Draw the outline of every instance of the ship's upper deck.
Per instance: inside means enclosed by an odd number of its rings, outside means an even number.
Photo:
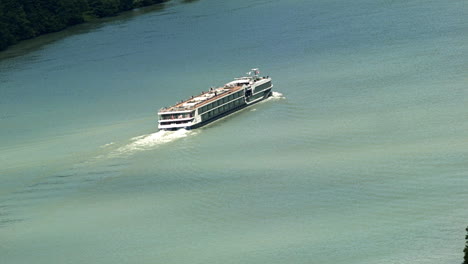
[[[211,88],[208,92],[203,92],[197,96],[193,96],[189,99],[179,102],[173,106],[165,108],[160,109],[159,113],[164,113],[179,112],[177,113],[191,111],[208,103],[218,100],[218,99],[238,91],[242,89],[243,84],[248,84],[248,81],[246,82],[242,80],[236,80],[227,84],[223,87],[215,88]]]
[[[170,107],[166,107],[159,110],[159,114],[186,113],[192,111],[209,103],[217,100],[224,97],[236,92],[242,89],[246,85],[250,85],[255,83],[258,81],[266,79],[269,80],[269,77],[258,77],[259,72],[258,69],[253,69],[246,74],[250,75],[246,77],[237,78],[221,87],[216,88],[212,88],[208,91],[192,97],[186,100],[179,102],[174,105]]]

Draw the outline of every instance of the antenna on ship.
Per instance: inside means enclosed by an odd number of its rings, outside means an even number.
[[[258,68],[253,68],[253,70],[252,68],[250,72],[249,70],[249,74],[248,72],[250,78],[254,80],[258,80],[259,79],[258,75],[260,72]],[[253,73],[253,77],[252,75]]]
[[[258,76],[258,75],[260,72],[258,68],[253,68],[255,69],[251,69],[251,72],[253,72],[254,76]]]
[[[260,72],[258,68],[254,68],[252,69],[248,72],[246,73],[249,77],[253,78],[252,77],[258,77],[258,75]],[[252,75],[253,73],[253,76]]]

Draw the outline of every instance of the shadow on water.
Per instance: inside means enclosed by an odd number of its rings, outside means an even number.
[[[181,1],[172,1],[145,7],[135,9],[121,13],[116,16],[98,19],[88,22],[70,27],[58,32],[51,33],[39,36],[35,38],[21,41],[16,44],[11,46],[6,50],[0,52],[0,63],[1,61],[21,56],[39,50],[45,46],[75,35],[85,34],[112,23],[124,23],[132,20],[139,16],[157,12],[162,12],[168,8],[181,3],[186,4],[200,1],[198,0],[185,0]]]

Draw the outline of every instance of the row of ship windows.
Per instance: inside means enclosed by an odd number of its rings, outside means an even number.
[[[160,119],[163,120],[175,119],[190,118],[194,116],[194,111],[190,112],[192,113],[173,114],[169,114],[161,115]]]
[[[257,99],[261,97],[265,96],[265,92],[263,93],[259,93],[249,98],[248,101],[256,100]]]
[[[202,107],[198,110],[200,114],[205,112],[220,105],[221,105],[233,100],[234,99],[243,96],[243,91],[239,91],[237,92],[232,94],[221,99],[215,101]]]
[[[255,92],[258,92],[271,86],[271,81],[265,83],[261,85],[259,85],[259,86],[255,88]]]
[[[243,98],[240,98],[227,104],[218,108],[211,110],[213,111],[208,111],[208,112],[202,115],[202,120],[204,121],[211,118],[216,116],[220,114],[230,110],[242,104],[244,100]]]
[[[167,122],[161,122],[161,125],[171,125],[184,124],[188,124],[192,121],[169,121]]]

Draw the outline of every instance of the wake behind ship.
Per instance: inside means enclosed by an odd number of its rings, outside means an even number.
[[[181,128],[192,129],[200,127],[239,110],[243,108],[263,100],[271,96],[273,87],[270,77],[259,77],[259,69],[252,69],[246,77],[235,78],[235,80],[225,84],[224,86],[216,88],[212,88],[208,91],[181,102],[171,107],[163,108],[158,112],[159,120],[158,128],[161,130],[176,130]]]

